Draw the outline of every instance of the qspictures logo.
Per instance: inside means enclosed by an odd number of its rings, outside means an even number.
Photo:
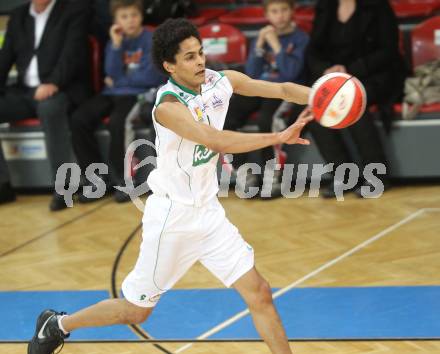
[[[368,181],[369,185],[361,186],[361,195],[365,198],[379,198],[384,191],[384,185],[379,176],[386,175],[386,166],[381,163],[371,163],[360,169],[355,163],[345,163],[337,166],[333,163],[323,164],[285,164],[283,169],[273,160],[267,161],[264,168],[255,163],[246,163],[235,169],[232,166],[233,155],[227,154],[222,157],[228,162],[221,164],[220,172],[218,197],[228,197],[229,188],[232,182],[232,174],[236,174],[235,193],[239,198],[251,198],[261,191],[259,187],[246,187],[245,179],[248,174],[259,176],[262,180],[261,196],[267,197],[271,194],[272,184],[265,181],[273,181],[274,175],[276,171],[281,174],[281,194],[286,198],[298,198],[306,194],[305,185],[306,181],[310,175],[309,197],[319,197],[322,177],[329,173],[334,174],[334,192],[337,201],[344,201],[344,193],[353,189],[362,180]],[[68,207],[73,207],[73,196],[79,189],[91,199],[97,199],[103,197],[107,187],[102,177],[110,172],[108,166],[102,163],[94,163],[89,165],[83,172],[77,163],[63,163],[56,173],[55,189],[58,194],[63,196]],[[142,146],[147,146],[155,151],[155,144],[142,138],[132,142],[128,148],[125,156],[124,163],[126,172],[132,168],[135,171],[145,166],[157,167],[155,154],[144,158],[133,165],[134,152]],[[113,187],[129,195],[134,205],[143,213],[145,204],[140,197],[151,191],[147,181],[135,185],[133,178],[130,173],[125,173],[125,186]],[[192,166],[198,166],[208,163],[217,153],[202,145],[194,145]],[[83,173],[88,182],[84,186],[80,186],[80,179]],[[293,170],[297,170],[296,177]]]

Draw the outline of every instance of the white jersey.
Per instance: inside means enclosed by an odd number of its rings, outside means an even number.
[[[186,205],[201,206],[211,200],[218,192],[217,169],[218,154],[204,146],[183,138],[158,123],[154,116],[156,107],[162,102],[164,97],[168,95],[173,95],[181,102],[186,105],[196,121],[210,125],[218,130],[222,130],[233,90],[228,78],[222,73],[206,69],[206,79],[201,88],[201,95],[182,86],[171,79],[158,91],[155,104],[152,113],[154,126],[156,133],[157,168],[150,173],[148,183],[154,193]]]

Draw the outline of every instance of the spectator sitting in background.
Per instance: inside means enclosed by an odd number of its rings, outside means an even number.
[[[366,89],[368,100],[368,105],[379,104],[379,108],[390,106],[402,93],[403,82],[405,74],[405,64],[399,52],[399,35],[397,21],[390,5],[387,0],[320,0],[316,7],[316,14],[307,57],[307,62],[310,72],[312,82],[324,74],[335,72],[344,72],[355,76],[361,80]],[[379,138],[379,134],[367,109],[365,115],[354,125],[344,130],[350,133],[362,160],[361,172],[368,163],[381,163],[388,167],[383,147]],[[341,164],[352,161],[346,145],[340,132],[325,128],[316,123],[312,123],[309,127],[320,151],[326,162],[335,164],[333,171]],[[328,198],[335,197],[335,184],[341,181],[334,181],[328,187],[321,190],[321,195]],[[360,197],[362,185],[370,186],[369,181],[362,181],[354,190]],[[390,186],[386,175],[378,176],[383,180],[385,187]],[[389,125],[391,117],[386,117]]]
[[[265,15],[270,24],[260,30],[257,39],[252,42],[246,66],[246,73],[253,78],[275,82],[283,82],[288,81],[298,83],[303,83],[304,52],[308,42],[308,35],[297,27],[292,20],[292,15],[294,10],[295,0],[264,0]],[[260,132],[271,132],[273,116],[282,101],[278,99],[271,99],[255,97],[234,96],[231,102],[231,106],[225,124],[225,129],[236,130],[245,124],[251,113],[258,112],[257,122]],[[263,183],[264,169],[266,162],[275,158],[273,146],[262,149],[263,161],[262,172],[260,176],[250,174],[246,184],[261,187]],[[281,195],[279,175],[275,174],[275,178],[270,181],[271,186],[271,197],[276,197]]]
[[[137,96],[160,84],[165,80],[155,69],[150,58],[151,33],[142,27],[142,17],[143,9],[142,0],[111,0],[111,12],[114,19],[114,23],[110,30],[111,39],[107,46],[105,54],[105,87],[102,92],[80,106],[74,113],[72,119],[72,133],[73,145],[82,173],[85,173],[86,169],[90,164],[102,162],[94,132],[101,123],[104,117],[111,116],[108,127],[111,135],[109,158],[111,182],[107,180],[107,184],[118,185],[124,185],[125,125],[127,116],[137,101]],[[114,197],[117,202],[130,201],[129,195],[116,189]],[[96,201],[84,192],[78,196],[80,202]],[[93,181],[88,181],[91,185],[93,187]]]
[[[88,68],[87,16],[79,5],[69,1],[57,0],[33,0],[28,4],[20,6],[11,13],[3,45],[0,54],[0,123],[16,121],[36,117],[40,119],[45,133],[46,147],[51,166],[54,181],[59,166],[71,160],[71,146],[68,127],[68,113],[71,106],[80,103],[90,95]],[[0,203],[15,200],[15,195],[9,184],[9,179],[3,156],[0,156]],[[54,192],[50,205],[52,211],[60,210],[67,207],[63,197]],[[16,85],[7,87],[6,85],[10,69],[15,64],[18,74],[18,81]]]

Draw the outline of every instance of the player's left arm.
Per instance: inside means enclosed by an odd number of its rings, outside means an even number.
[[[237,71],[229,70],[225,70],[224,73],[229,80],[233,88],[234,93],[241,95],[254,97],[255,96],[268,98],[281,99],[285,101],[304,105],[308,103],[308,99],[310,92],[310,88],[306,86],[301,85],[288,82],[282,83],[275,83],[267,81],[253,79],[246,75]]]

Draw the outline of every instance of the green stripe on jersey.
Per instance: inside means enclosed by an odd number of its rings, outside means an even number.
[[[172,91],[166,91],[162,93],[156,105],[155,104],[156,108],[162,101],[165,96],[170,95],[174,96],[175,97],[182,103],[186,106],[188,106],[187,102],[182,99],[178,94]]]

